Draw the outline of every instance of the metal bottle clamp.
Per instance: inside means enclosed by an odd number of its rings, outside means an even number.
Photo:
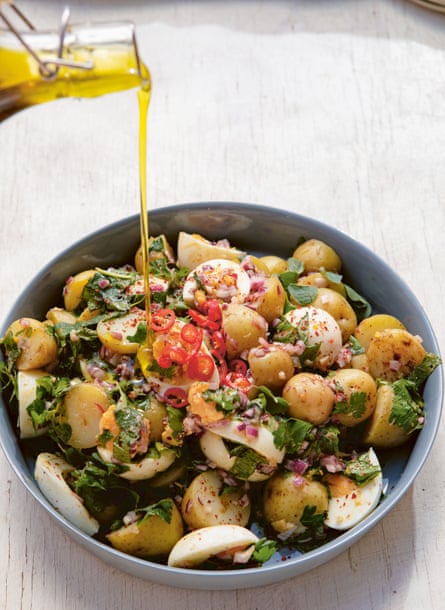
[[[38,64],[40,74],[45,80],[50,80],[56,77],[61,66],[72,68],[90,70],[94,67],[92,62],[78,62],[63,58],[64,42],[69,23],[70,11],[68,7],[64,9],[61,20],[58,49],[57,56],[43,61],[27,42],[20,31],[4,13],[3,5],[7,5],[24,24],[29,30],[36,31],[34,26],[18,8],[12,0],[0,0],[0,17],[4,22],[9,30],[13,33]]]

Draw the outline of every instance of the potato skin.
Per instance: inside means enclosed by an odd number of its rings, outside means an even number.
[[[369,347],[371,340],[377,332],[392,328],[397,329],[405,329],[405,327],[401,321],[393,316],[388,314],[376,314],[362,320],[355,330],[354,335],[366,351]]]
[[[85,287],[89,280],[94,277],[96,271],[93,269],[88,269],[77,274],[69,278],[68,279],[64,287],[63,294],[65,309],[70,312],[75,310],[80,304],[82,300],[82,294]]]
[[[293,257],[303,262],[305,274],[316,271],[318,271],[323,268],[327,271],[339,272],[341,268],[341,260],[335,250],[324,242],[316,239],[309,239],[296,248],[293,253]]]
[[[390,417],[394,399],[394,391],[390,384],[382,384],[377,391],[376,407],[366,427],[363,437],[363,441],[368,445],[378,448],[390,448],[397,447],[405,443],[409,438],[409,434],[402,428],[395,424],[390,422]]]
[[[87,382],[81,382],[70,389],[65,396],[64,403],[64,412],[63,421],[71,426],[71,436],[68,442],[70,446],[81,449],[90,448],[95,446],[97,442],[97,436],[100,431],[100,423],[103,413],[107,410],[110,405],[110,401],[106,393],[100,386]]]
[[[263,499],[263,512],[265,518],[277,532],[281,533],[296,527],[296,533],[304,532],[305,528],[301,523],[301,519],[305,506],[315,506],[317,513],[324,513],[328,508],[328,490],[322,483],[299,476],[297,477],[290,473],[278,473],[268,480],[265,485]]]
[[[356,416],[351,413],[339,413],[335,412],[335,418],[343,425],[347,427],[353,427],[364,421],[370,417],[375,409],[377,388],[376,383],[369,373],[358,369],[349,368],[347,369],[341,369],[335,372],[330,378],[336,389],[337,395],[346,401],[348,405],[354,393],[363,392],[366,394],[364,411],[360,416]]]
[[[282,315],[284,310],[286,299],[285,291],[279,279],[275,276],[271,276],[264,279],[264,292],[261,293],[256,302],[256,311],[268,321],[269,323],[278,318]]]
[[[249,352],[248,357],[248,363],[255,385],[264,385],[273,390],[280,390],[287,381],[294,373],[294,365],[291,357],[281,346],[271,345],[265,346],[260,346],[252,348]]]
[[[287,400],[289,404],[288,414],[293,417],[307,421],[316,425],[321,425],[330,415],[334,406],[335,395],[321,375],[303,372],[295,375],[288,380],[283,389],[282,394],[283,398]]]
[[[179,511],[172,502],[172,512],[170,524],[157,515],[149,516],[145,520],[131,523],[130,525],[124,526],[108,534],[107,538],[113,547],[125,553],[143,558],[162,558],[167,557],[170,551],[176,543],[182,536],[184,532],[183,522]]]
[[[259,258],[267,267],[270,274],[280,274],[288,270],[288,266],[287,261],[278,256],[272,255],[267,255]]]
[[[16,366],[18,370],[29,370],[43,368],[55,362],[57,358],[58,350],[58,345],[52,333],[46,324],[32,318],[23,317],[13,322],[6,331],[6,335],[11,333],[20,351],[20,353],[16,361]]]
[[[222,310],[223,322],[223,328],[226,338],[227,356],[231,359],[239,355],[244,351],[249,349],[257,345],[260,338],[265,338],[267,333],[268,327],[266,320],[260,314],[246,306],[239,304],[231,303],[223,306]]]
[[[357,317],[352,307],[344,296],[338,292],[329,288],[318,288],[317,295],[311,306],[325,310],[336,320],[341,330],[343,343],[346,343],[349,338],[353,333],[357,325]]]
[[[338,283],[331,281],[324,275],[320,272],[316,271],[315,272],[311,272],[301,276],[298,279],[297,284],[301,285],[314,286],[318,288],[328,288],[334,290],[343,296],[346,296],[346,291],[342,283]]]
[[[243,488],[225,493],[221,495],[221,491],[223,487],[223,479],[216,471],[208,470],[197,475],[186,489],[181,505],[181,512],[184,520],[190,528],[195,529],[202,527],[225,524],[231,524],[243,526],[247,526],[251,508],[250,503],[241,503],[240,499],[245,493]]]
[[[381,378],[388,381],[393,381],[406,376],[418,365],[422,362],[426,355],[426,351],[423,346],[420,340],[406,330],[397,328],[383,330],[375,334],[370,341],[369,347],[366,353],[367,357],[370,374],[375,378]]]

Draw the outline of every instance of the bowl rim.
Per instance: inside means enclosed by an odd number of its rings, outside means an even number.
[[[444,382],[443,367],[439,366],[434,373],[436,389],[435,408],[429,428],[429,437],[423,441],[423,453],[410,468],[409,473],[404,472],[394,490],[370,515],[351,529],[316,549],[278,563],[257,568],[232,569],[223,571],[212,571],[196,569],[174,568],[123,553],[94,539],[80,531],[57,512],[39,490],[31,473],[24,473],[18,462],[20,450],[18,439],[9,423],[13,438],[5,434],[3,424],[0,433],[0,444],[7,461],[18,478],[32,496],[59,524],[78,543],[101,559],[130,574],[163,584],[187,588],[215,590],[245,588],[277,582],[312,569],[330,560],[348,548],[368,532],[397,504],[410,488],[428,458],[438,432],[443,406]],[[218,201],[166,205],[152,210],[149,217],[151,222],[161,216],[221,209],[223,213],[248,214],[254,213],[266,217],[277,215],[284,221],[288,219],[309,227],[318,235],[334,235],[336,239],[361,250],[365,255],[399,283],[410,295],[429,333],[430,349],[440,357],[440,347],[429,319],[416,295],[401,277],[381,258],[366,246],[344,232],[319,220],[290,211],[261,204]],[[63,259],[95,240],[115,231],[130,231],[135,224],[139,227],[139,214],[135,214],[120,219],[97,229],[74,242],[50,260],[23,289],[11,307],[2,325],[1,337],[15,317],[14,313],[27,293],[48,274],[49,270]],[[0,421],[8,419],[8,409],[0,397]]]

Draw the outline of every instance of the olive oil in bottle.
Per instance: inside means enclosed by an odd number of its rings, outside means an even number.
[[[65,97],[75,97],[90,98],[141,86],[146,87],[150,79],[149,72],[140,60],[138,55],[133,24],[129,22],[86,26],[71,26],[64,36],[62,49],[60,34],[33,30],[22,33],[20,41],[11,31],[0,29],[0,121],[25,108]]]

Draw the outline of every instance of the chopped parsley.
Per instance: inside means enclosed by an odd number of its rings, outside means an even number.
[[[357,419],[359,419],[365,414],[366,410],[366,405],[367,393],[363,391],[355,391],[350,394],[349,398],[344,398],[343,400],[336,402],[333,412],[335,414],[342,414],[349,415]]]

